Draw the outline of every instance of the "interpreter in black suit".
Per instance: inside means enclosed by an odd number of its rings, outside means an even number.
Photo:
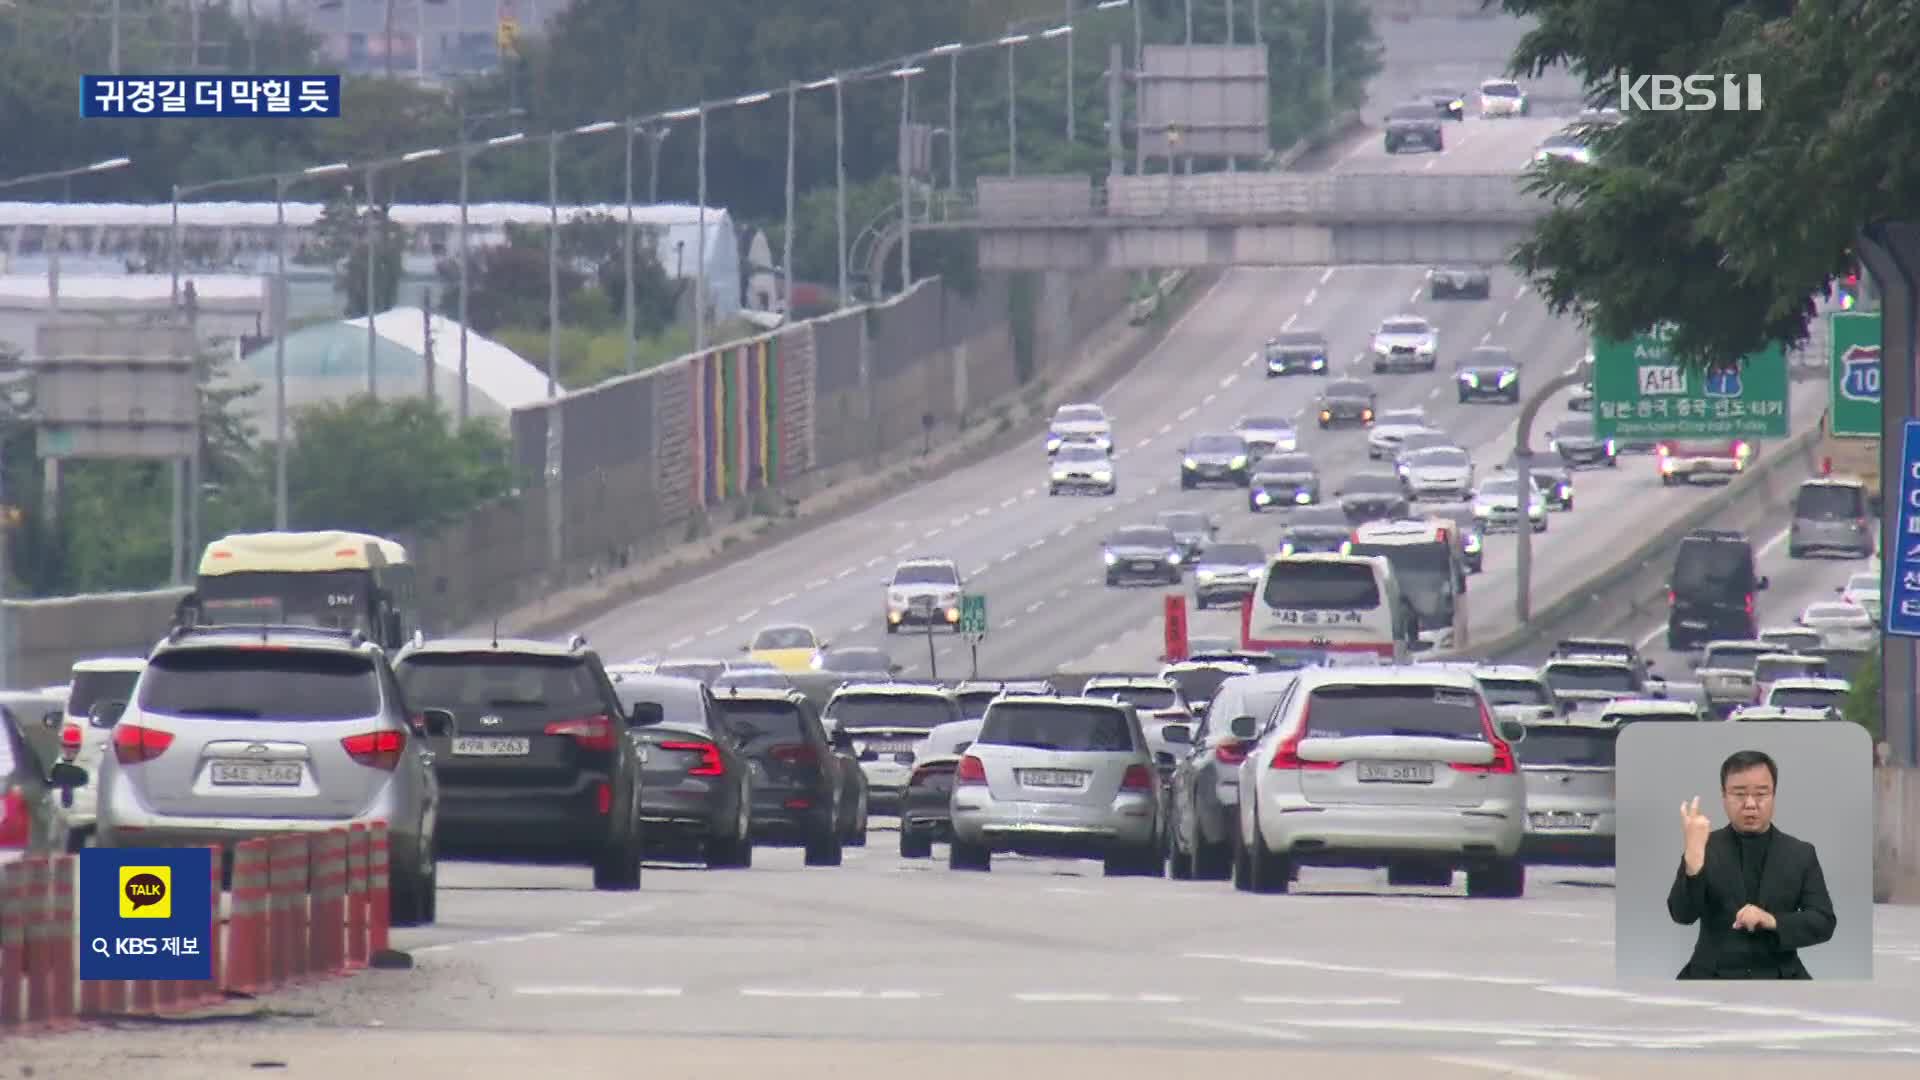
[[[1812,979],[1797,951],[1830,941],[1837,919],[1814,846],[1773,827],[1778,771],[1775,761],[1763,752],[1744,749],[1729,756],[1720,768],[1722,793],[1729,826],[1715,831],[1695,798],[1681,806],[1684,839],[1683,858],[1667,900],[1670,916],[1679,925],[1700,924],[1695,948],[1678,979]]]

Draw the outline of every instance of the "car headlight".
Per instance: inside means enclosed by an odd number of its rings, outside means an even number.
[[[1553,440],[1549,440],[1549,448],[1550,452],[1557,453],[1559,452],[1559,444],[1556,438]]]
[[[1325,356],[1316,355],[1312,360],[1310,366],[1315,369],[1320,369],[1325,367],[1327,362]]]
[[[1371,347],[1373,352],[1384,354],[1389,352],[1390,348],[1385,343],[1375,340]]]
[[[1463,540],[1463,550],[1467,553],[1477,553],[1481,550],[1482,544],[1482,539],[1476,534],[1470,534]]]
[[[1498,386],[1503,389],[1512,385],[1517,381],[1517,372],[1513,371],[1503,371],[1498,378]]]
[[[1464,372],[1459,375],[1460,381],[1468,385],[1477,387],[1479,383],[1479,377],[1477,373],[1473,372]]]
[[[1268,492],[1263,489],[1256,492],[1253,497],[1254,502],[1261,506],[1265,506],[1270,504],[1272,500]]]
[[[1062,444],[1063,440],[1057,435],[1049,435],[1046,442],[1046,447],[1049,452],[1057,451]]]
[[[1051,473],[1051,479],[1056,482],[1065,481],[1068,476],[1067,472],[1063,470],[1056,470]]]
[[[1563,483],[1556,486],[1555,490],[1556,495],[1564,499],[1570,497],[1572,493],[1570,484]]]
[[[1410,468],[1404,464],[1397,467],[1398,474],[1403,478],[1406,478],[1410,477]]]
[[[1197,581],[1204,583],[1213,580],[1216,575],[1214,571],[1206,569],[1197,569],[1196,576]]]
[[[1279,554],[1283,556],[1290,555],[1294,552],[1295,545],[1289,541],[1280,545]]]
[[[1166,561],[1171,565],[1178,565],[1182,560],[1181,553],[1177,552],[1169,552],[1166,557]]]
[[[1477,503],[1473,505],[1472,513],[1475,518],[1483,518],[1490,517],[1491,510],[1487,505]]]
[[[1195,470],[1198,466],[1196,460],[1191,457],[1187,457],[1183,459],[1183,468],[1190,470]]]
[[[1111,436],[1105,434],[1095,435],[1093,442],[1103,450],[1111,449],[1112,445],[1112,441]]]
[[[1464,106],[1463,101],[1456,100],[1449,103],[1449,110],[1463,110]]]
[[[1330,421],[1331,417],[1331,411],[1323,409],[1320,413],[1320,419],[1323,421]]]
[[[1616,445],[1614,440],[1610,438],[1605,441],[1605,453],[1609,456],[1614,456],[1616,453]]]
[[[1435,350],[1435,346],[1431,343],[1421,343],[1416,346],[1416,353],[1419,355],[1431,355]]]
[[[1312,504],[1314,497],[1314,492],[1307,490],[1302,490],[1295,493],[1294,500],[1296,504],[1305,505]]]
[[[1096,470],[1091,475],[1095,481],[1103,483],[1110,482],[1114,476],[1110,470]]]
[[[1111,566],[1117,564],[1118,558],[1113,552],[1103,552],[1103,557],[1105,564]]]
[[[1374,410],[1370,408],[1362,409],[1361,416],[1362,420],[1369,423],[1373,421],[1374,417]]]
[[[1247,466],[1248,460],[1247,455],[1237,455],[1229,462],[1229,467],[1233,469],[1242,469]]]

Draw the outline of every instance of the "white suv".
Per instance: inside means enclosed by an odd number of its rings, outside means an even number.
[[[960,616],[959,606],[964,583],[956,563],[945,558],[917,558],[900,563],[885,583],[885,621],[888,634],[896,633],[903,627],[934,625],[957,628]]]
[[[70,843],[77,848],[89,838],[96,822],[98,790],[96,782],[112,732],[112,723],[92,717],[93,706],[102,702],[125,702],[131,700],[135,684],[146,663],[143,657],[105,657],[80,660],[72,666],[61,731],[62,757],[88,772],[89,782],[73,790],[73,805],[66,811],[70,825]]]

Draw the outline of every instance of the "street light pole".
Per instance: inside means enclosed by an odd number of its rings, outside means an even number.
[[[957,48],[950,57],[948,105],[948,188],[951,193],[958,193],[958,94],[959,72],[958,68],[959,52]]]
[[[274,513],[275,531],[288,530],[289,508],[287,472],[288,452],[286,373],[286,351],[288,286],[286,274],[288,240],[285,218],[285,202],[289,177],[275,177],[276,235],[275,239],[274,370],[275,394]]]
[[[696,353],[705,352],[707,332],[706,322],[707,284],[706,245],[707,160],[708,109],[704,101],[698,108],[697,162],[697,213],[695,302],[694,319],[694,348]]]
[[[547,173],[550,219],[547,241],[548,313],[549,324],[547,353],[546,392],[549,399],[556,397],[557,371],[559,360],[559,288],[558,277],[559,235],[557,162],[561,133],[555,132],[548,137]]]
[[[469,363],[469,267],[470,263],[469,218],[470,195],[469,190],[471,160],[479,149],[519,142],[525,137],[519,133],[489,139],[478,147],[471,143],[471,124],[485,120],[523,115],[525,110],[518,108],[503,109],[475,116],[467,116],[463,98],[460,122],[458,255],[459,289],[457,318],[458,324],[458,363],[459,381],[457,415],[458,422],[464,426],[470,416]]]
[[[793,318],[793,272],[796,189],[796,148],[798,84],[789,83],[787,90],[787,124],[784,192],[785,199],[784,212],[782,266],[782,302],[783,324],[791,325]]]
[[[1066,138],[1070,148],[1075,140],[1075,39],[1069,32],[1066,45],[1066,98],[1065,103],[1066,125]],[[1070,26],[1073,15],[1073,0],[1063,0],[1065,25]]]
[[[1334,99],[1334,52],[1335,0],[1323,0],[1324,27],[1323,32],[1323,68],[1324,90],[1330,117]]]
[[[1029,35],[1009,33],[998,42],[1007,49],[1007,100],[1006,123],[1008,146],[1008,177],[1017,177],[1017,90],[1016,47],[1030,39]]]
[[[624,221],[622,250],[623,266],[623,313],[624,335],[623,344],[624,370],[631,375],[636,369],[636,309],[634,231],[634,143],[638,127],[634,122],[628,121],[623,136],[623,183]]]
[[[912,78],[924,72],[924,67],[906,66],[897,69],[892,73],[900,82],[901,90],[899,124],[899,177],[901,197],[901,293],[907,292],[912,287],[911,253],[912,219],[908,137],[910,116]]]
[[[369,396],[377,401],[377,334],[374,317],[378,247],[375,187],[378,165],[369,165],[366,170],[367,202],[365,233],[365,243],[367,248],[364,311],[367,321],[366,337],[367,391]]]

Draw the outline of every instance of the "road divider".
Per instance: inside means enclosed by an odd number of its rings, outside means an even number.
[[[1666,612],[1666,588],[1676,550],[1687,533],[1700,528],[1750,529],[1784,521],[1785,509],[1801,483],[1817,472],[1818,429],[1796,435],[1760,457],[1752,468],[1712,494],[1610,566],[1536,613],[1526,624],[1475,647],[1471,653],[1494,661],[1543,660],[1553,642],[1572,635],[1606,635]]]
[[[387,950],[389,929],[388,832],[384,822],[307,834],[284,834],[235,844],[229,888],[222,890],[222,849],[212,847],[212,887],[216,901],[211,938],[211,980],[78,980],[80,936],[77,899],[80,855],[32,855],[0,868],[0,1034],[63,1029],[89,1019],[174,1015],[206,1009],[234,996],[247,997],[318,977],[347,974],[373,964]]]

